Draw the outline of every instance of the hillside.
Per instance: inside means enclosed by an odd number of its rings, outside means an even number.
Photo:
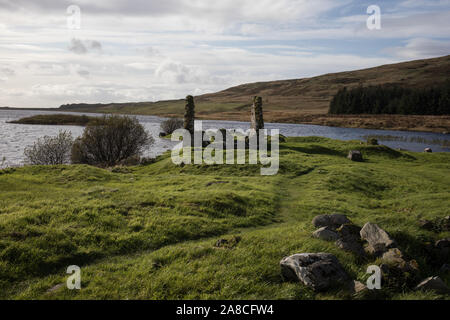
[[[414,291],[413,287],[427,276],[438,275],[449,284],[450,277],[439,270],[445,259],[428,250],[430,243],[450,236],[449,231],[425,230],[417,223],[422,219],[435,220],[449,215],[450,153],[425,153],[399,152],[383,146],[361,145],[359,141],[340,141],[323,138],[289,138],[280,145],[280,172],[274,176],[261,176],[258,165],[197,165],[177,166],[172,163],[169,152],[158,158],[155,163],[136,167],[117,167],[110,170],[81,165],[55,166],[30,166],[0,170],[0,299],[321,299],[352,299],[345,288],[321,293],[315,292],[298,282],[282,282],[279,263],[283,257],[300,252],[328,252],[335,255],[352,278],[365,283],[367,266],[381,263],[373,257],[362,258],[339,248],[332,242],[316,239],[311,235],[315,229],[311,222],[314,216],[336,212],[345,214],[359,227],[369,221],[378,224],[392,235],[405,255],[417,261],[419,271],[386,281],[376,297],[387,299],[429,299],[450,298],[429,292]],[[62,285],[67,279],[66,267],[73,264],[82,267],[82,290],[69,290]],[[362,151],[366,160],[362,162],[351,162],[346,157],[348,151],[356,148]],[[230,239],[230,246],[217,248],[217,239]]]
[[[213,115],[219,112],[229,113],[233,115],[245,112],[253,95],[263,96],[265,111],[270,113],[274,112],[315,113],[326,113],[332,96],[341,88],[345,86],[349,88],[360,85],[364,86],[391,83],[416,88],[421,88],[442,82],[449,78],[450,70],[450,55],[444,57],[407,62],[354,71],[327,74],[311,78],[252,83],[237,86],[215,93],[202,95],[195,97],[199,115]],[[99,104],[63,105],[60,109],[86,111],[94,109],[100,111],[124,111],[142,114],[160,114],[181,115],[183,111],[183,100],[158,101],[156,102]]]

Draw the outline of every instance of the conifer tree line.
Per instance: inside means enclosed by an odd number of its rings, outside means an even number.
[[[360,86],[352,89],[343,88],[339,90],[330,103],[329,114],[388,114],[433,115],[446,115],[450,114],[450,79],[441,84],[421,89],[415,89],[402,87],[390,84],[364,87]]]

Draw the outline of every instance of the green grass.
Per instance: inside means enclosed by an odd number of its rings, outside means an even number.
[[[369,221],[376,223],[392,234],[404,252],[419,263],[420,273],[414,281],[433,275],[439,275],[440,257],[431,257],[426,250],[426,244],[450,235],[448,231],[439,234],[419,229],[417,220],[444,217],[450,214],[450,154],[399,152],[383,146],[370,146],[321,138],[290,138],[280,146],[281,157],[279,174],[275,176],[259,176],[259,166],[243,165],[206,166],[198,165],[174,166],[168,154],[159,157],[155,163],[145,166],[108,170],[85,166],[42,166],[18,168],[0,172],[0,298],[15,299],[344,299],[352,298],[344,290],[318,294],[298,283],[282,282],[278,263],[284,256],[302,252],[329,252],[335,254],[353,278],[365,282],[367,266],[378,261],[361,260],[329,243],[310,237],[314,229],[310,221],[316,214],[345,213],[355,224],[362,225]],[[384,288],[378,297],[389,299],[425,299],[448,298],[431,293],[412,291],[411,286],[401,285],[394,288]],[[48,289],[66,280],[65,268],[73,263],[82,267],[82,289],[74,292],[64,288],[48,293]],[[232,249],[215,249],[214,244],[218,238],[229,238],[237,234],[243,239]],[[345,157],[349,149],[361,149],[366,159],[363,163],[351,162]],[[449,284],[449,276],[440,275]]]

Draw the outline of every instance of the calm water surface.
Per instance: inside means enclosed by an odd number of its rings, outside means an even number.
[[[342,140],[365,140],[370,136],[375,136],[380,143],[396,149],[400,148],[412,151],[422,151],[427,147],[432,148],[434,152],[450,152],[450,135],[434,133],[413,132],[405,131],[396,131],[330,127],[313,125],[266,123],[266,129],[279,129],[281,134],[288,136],[319,136]],[[40,137],[47,135],[56,135],[62,129],[71,131],[74,137],[81,135],[84,128],[79,126],[59,126],[11,124],[6,122],[38,114],[53,114],[57,112],[18,110],[0,110],[0,164],[4,157],[7,165],[23,165],[23,153],[26,146],[31,145]],[[160,130],[160,123],[165,119],[153,116],[136,116],[139,120],[155,139],[155,143],[145,155],[152,157],[172,148],[176,143],[158,137]],[[246,122],[203,120],[203,129],[222,128],[247,130],[251,125]]]

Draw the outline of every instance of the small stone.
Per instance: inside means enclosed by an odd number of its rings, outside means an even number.
[[[281,272],[284,279],[288,280],[301,281],[301,282],[317,291],[324,291],[338,284],[340,285],[344,285],[348,282],[349,278],[346,272],[338,260],[334,255],[327,253],[302,253],[283,258],[280,262]]]
[[[59,283],[61,284],[58,284],[47,290],[47,293],[51,293],[57,291],[65,285],[63,283]]]
[[[395,268],[404,272],[407,272],[414,273],[420,270],[417,262],[416,260],[407,261],[402,252],[397,248],[393,248],[383,254],[382,259],[382,261]]]
[[[430,148],[426,148],[425,147],[424,152],[428,153],[432,153],[432,149]]]
[[[357,150],[353,150],[351,151],[350,151],[347,157],[349,159],[352,161],[356,161],[360,162],[363,161],[363,157],[361,152]]]
[[[215,247],[219,248],[232,249],[241,241],[241,237],[239,236],[233,236],[232,238],[228,239],[220,239],[216,241],[215,246]]]
[[[389,264],[394,264],[406,263],[404,259],[403,258],[403,253],[397,248],[393,248],[383,254],[382,259],[385,262]]]
[[[450,290],[440,277],[436,276],[432,277],[430,277],[422,281],[416,288],[418,290],[436,291],[437,293],[446,294],[450,292]]]
[[[216,241],[215,247],[224,247],[228,242],[228,240],[224,239],[220,239]]]
[[[332,214],[330,215],[319,215],[313,218],[312,222],[315,227],[318,228],[325,227],[329,227],[335,229],[341,226],[341,225],[351,223],[351,222],[345,215],[339,214]]]
[[[359,281],[354,280],[350,282],[350,286],[349,288],[351,293],[354,294],[358,294],[364,291],[368,290],[367,286],[363,284],[363,283]]]
[[[314,232],[313,235],[316,238],[327,241],[336,241],[339,237],[338,233],[334,231],[329,227],[322,227]]]

